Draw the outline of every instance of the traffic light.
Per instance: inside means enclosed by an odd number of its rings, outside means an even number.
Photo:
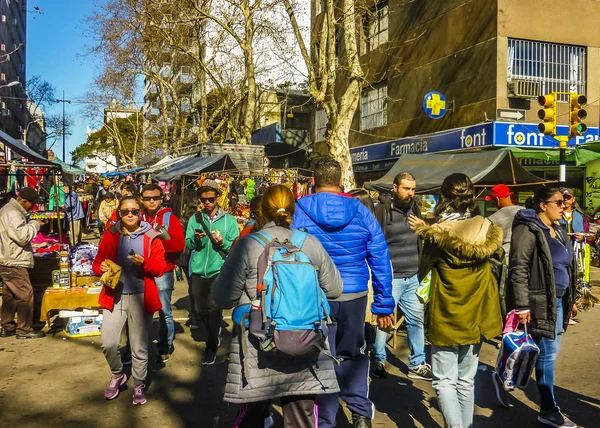
[[[587,116],[587,111],[583,107],[587,102],[586,96],[579,94],[571,93],[569,97],[570,99],[570,109],[569,130],[569,134],[570,138],[573,138],[582,135],[587,131],[587,127],[583,121]]]
[[[538,125],[539,132],[547,135],[556,136],[556,94],[554,93],[538,96],[538,102],[543,108],[538,111],[538,118],[544,121]]]

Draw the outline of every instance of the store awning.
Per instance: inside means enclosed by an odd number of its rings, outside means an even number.
[[[113,171],[100,174],[104,176],[107,177],[112,177],[123,176],[135,173],[144,169],[144,167],[136,167],[134,168],[133,168],[121,171]]]
[[[0,130],[0,142],[9,148],[20,156],[25,158],[29,161],[36,164],[52,166],[54,164],[49,160],[42,156],[27,146]]]
[[[171,181],[179,178],[184,175],[188,175],[203,172],[229,171],[236,169],[234,164],[228,155],[214,155],[209,157],[192,157],[169,167],[153,176],[153,178],[159,181]]]
[[[591,142],[588,142],[578,145],[574,148],[567,149],[565,158],[567,162],[574,162],[578,166],[585,165],[585,164],[594,160],[600,159],[600,141],[595,141]],[[560,149],[554,149],[539,150],[533,149],[526,149],[514,147],[506,150],[510,150],[516,158],[537,159],[547,161],[553,161],[558,162],[560,159]]]
[[[439,189],[446,176],[455,173],[463,173],[470,177],[474,184],[480,186],[492,186],[498,184],[505,184],[512,186],[534,185],[545,182],[545,180],[531,173],[522,167],[510,151],[494,150],[471,153],[443,154],[412,154],[402,155],[386,175],[378,180],[365,183],[365,189],[381,191],[391,191],[394,177],[401,172],[409,172],[416,178],[417,192],[422,193],[434,192]]]

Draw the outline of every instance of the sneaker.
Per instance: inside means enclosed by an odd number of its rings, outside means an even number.
[[[111,400],[115,398],[119,395],[121,386],[126,383],[127,378],[125,374],[119,375],[112,375],[111,379],[104,393],[104,399]]]
[[[383,379],[387,378],[387,373],[385,369],[385,364],[384,362],[374,361],[371,366],[370,373],[371,376],[377,378]]]
[[[426,363],[424,363],[414,369],[409,369],[408,377],[412,379],[419,379],[428,381],[432,381],[432,369],[430,365]]]
[[[43,338],[47,335],[42,331],[36,330],[32,330],[25,334],[16,334],[16,339],[21,339],[19,340],[28,339],[32,339]]]
[[[568,325],[576,325],[579,323],[576,320],[572,319],[570,319]]]
[[[216,358],[216,351],[208,349],[207,348],[202,365],[206,365],[206,366],[215,364]]]
[[[145,386],[146,385],[142,384],[134,387],[133,398],[133,404],[136,405],[141,405],[146,404],[147,400],[144,392]]]
[[[356,414],[352,414],[353,427],[356,428],[370,428],[372,427],[372,423],[370,418],[360,415]]]
[[[559,428],[577,428],[577,425],[570,420],[567,416],[563,414],[558,410],[546,413],[540,413],[537,419],[540,423],[554,427]]]
[[[510,402],[510,394],[505,390],[504,385],[500,376],[496,372],[492,372],[492,381],[494,385],[496,393],[497,398],[500,404],[504,407],[509,408],[513,406]]]
[[[10,330],[3,328],[0,331],[0,337],[5,338],[13,336],[17,333],[16,332],[15,330]]]
[[[157,362],[160,363],[165,363],[169,361],[171,355],[172,355],[174,351],[174,347],[172,344],[169,349],[169,352],[165,354],[160,354],[157,358]]]
[[[273,415],[271,414],[266,418],[264,420],[264,428],[273,428],[275,424],[274,422]]]

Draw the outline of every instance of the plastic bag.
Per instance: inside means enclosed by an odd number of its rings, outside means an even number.
[[[421,281],[419,286],[417,287],[416,292],[418,298],[423,304],[427,304],[430,299],[431,285],[431,281],[432,275],[430,271]]]

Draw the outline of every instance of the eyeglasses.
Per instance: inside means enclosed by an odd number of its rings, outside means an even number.
[[[207,203],[205,202],[214,203],[216,199],[217,198],[213,197],[203,198],[201,197],[200,199],[202,203]]]
[[[554,203],[555,204],[559,207],[563,206],[565,205],[565,201],[561,199],[562,200],[550,201],[545,201],[545,203],[550,204]]]
[[[162,198],[162,196],[147,196],[142,198],[144,202],[153,201],[160,201]]]
[[[572,198],[572,196],[567,194],[563,195],[564,200],[567,201],[571,200]]]
[[[140,209],[130,209],[132,210],[125,209],[121,209],[119,212],[121,217],[124,217],[130,215],[128,214],[132,214],[134,216],[139,216],[140,212]]]

